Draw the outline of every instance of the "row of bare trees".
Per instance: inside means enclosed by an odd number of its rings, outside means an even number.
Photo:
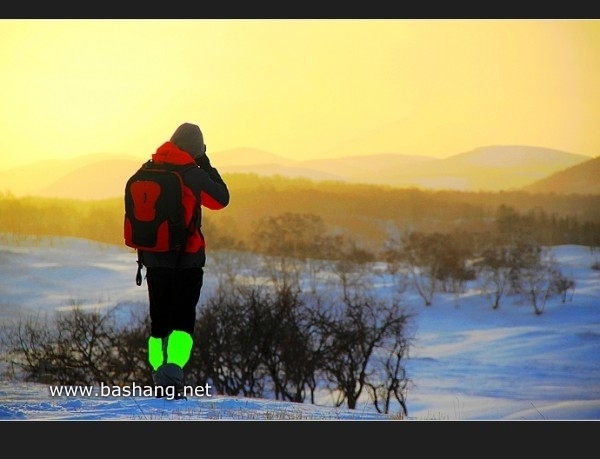
[[[536,315],[542,314],[546,303],[551,297],[559,295],[564,303],[575,288],[575,280],[564,275],[548,249],[526,239],[517,239],[508,243],[489,239],[484,242],[465,234],[457,233],[434,233],[426,234],[414,232],[405,235],[395,244],[391,244],[386,254],[389,271],[412,286],[427,306],[431,306],[436,292],[444,292],[459,295],[465,291],[468,281],[490,301],[492,309],[498,309],[503,301],[509,296],[517,296],[519,300],[531,305]]]
[[[360,295],[342,297],[335,301],[325,300],[325,296],[304,296],[288,288],[282,290],[241,288],[232,295],[221,293],[210,300],[203,310],[198,330],[198,351],[191,367],[197,381],[210,379],[221,394],[261,397],[267,392],[282,400],[314,403],[316,390],[325,388],[334,396],[336,407],[346,403],[349,409],[355,409],[360,395],[367,391],[377,408],[388,414],[392,399],[398,401],[406,414],[405,397],[408,385],[408,379],[401,364],[409,349],[411,316],[397,303]]]
[[[346,404],[349,409],[356,409],[359,398],[364,394],[382,414],[398,407],[400,416],[407,416],[406,398],[409,382],[402,362],[409,350],[411,316],[396,302],[390,303],[366,296],[347,296],[334,301],[288,289],[278,290],[249,287],[244,289],[221,290],[199,310],[195,333],[196,344],[186,371],[186,384],[204,385],[209,381],[218,394],[249,397],[268,397],[300,403],[315,403],[317,390],[329,393],[336,407]],[[0,334],[4,359],[14,371],[29,380],[66,385],[151,383],[146,351],[149,328],[144,315],[123,321],[118,310],[88,312],[76,307],[72,311],[58,313],[50,318],[28,318],[5,327]]]
[[[388,239],[385,249],[377,255],[359,245],[350,235],[328,233],[322,220],[311,214],[283,214],[273,217],[264,217],[253,233],[255,251],[260,254],[259,261],[244,251],[221,251],[214,255],[217,274],[223,286],[230,285],[245,276],[254,276],[254,282],[261,282],[256,276],[262,276],[278,289],[288,288],[315,291],[325,280],[336,284],[345,296],[369,290],[378,274],[391,274],[400,294],[410,287],[422,298],[425,306],[432,306],[436,293],[451,293],[458,296],[466,290],[468,284],[482,293],[490,302],[492,309],[497,309],[509,295],[531,305],[536,315],[541,314],[547,301],[558,294],[564,303],[575,288],[575,281],[562,274],[548,247],[540,246],[533,234],[518,230],[511,224],[513,215],[509,212],[500,217],[496,232],[473,233],[460,230],[445,233],[409,231]],[[231,263],[231,256],[237,261]]]

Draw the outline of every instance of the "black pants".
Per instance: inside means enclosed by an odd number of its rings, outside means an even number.
[[[158,268],[147,268],[146,277],[149,295],[149,310],[151,325],[151,336],[164,339],[173,330],[181,330],[193,335],[196,316],[196,309],[203,283],[203,268],[197,267],[184,269]]]

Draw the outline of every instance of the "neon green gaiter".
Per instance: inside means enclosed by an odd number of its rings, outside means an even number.
[[[163,338],[150,337],[148,340],[148,360],[154,372],[164,363],[163,344]]]
[[[173,363],[182,368],[186,365],[190,358],[193,344],[193,338],[189,333],[179,330],[174,330],[168,337],[166,352],[167,354],[167,363]]]

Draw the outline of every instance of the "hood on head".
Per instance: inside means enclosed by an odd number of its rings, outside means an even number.
[[[204,143],[203,135],[198,125],[188,123],[184,123],[179,126],[171,137],[170,141],[175,144],[178,148],[187,152],[195,159],[204,155],[206,150],[206,147]]]

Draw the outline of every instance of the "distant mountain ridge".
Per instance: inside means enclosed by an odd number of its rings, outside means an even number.
[[[519,146],[487,146],[442,159],[425,156],[388,153],[372,155],[356,155],[332,159],[292,160],[265,151],[249,148],[239,148],[210,153],[211,161],[222,174],[235,173],[249,173],[265,176],[301,177],[317,181],[323,180],[386,185],[400,187],[415,187],[440,190],[444,189],[466,191],[497,191],[523,188],[574,166],[580,166],[585,170],[591,157],[541,147]],[[99,199],[121,196],[127,178],[147,159],[124,155],[104,154],[82,156],[71,160],[45,161],[0,172],[1,191],[9,191],[16,195],[86,199]]]
[[[576,192],[582,194],[600,194],[600,156],[570,167],[564,170],[559,171],[549,176],[524,187],[525,191],[536,192],[552,192],[561,194]]]
[[[102,199],[116,196],[124,190],[124,180],[144,161],[129,155],[123,155],[103,153],[97,153],[80,156],[76,158],[60,160],[45,160],[27,165],[14,168],[0,172],[0,191],[6,191],[18,196],[31,196],[86,199]]]
[[[302,177],[315,180],[336,180],[348,182],[387,185],[401,187],[416,187],[430,189],[449,189],[465,191],[494,191],[518,189],[566,168],[590,160],[588,156],[541,147],[519,146],[487,146],[442,159],[426,156],[394,154],[357,155],[331,159],[296,161],[286,159],[262,151],[260,155],[251,154],[256,150],[239,149],[217,152],[210,157],[222,172],[244,172],[270,176],[277,174],[289,177]]]

